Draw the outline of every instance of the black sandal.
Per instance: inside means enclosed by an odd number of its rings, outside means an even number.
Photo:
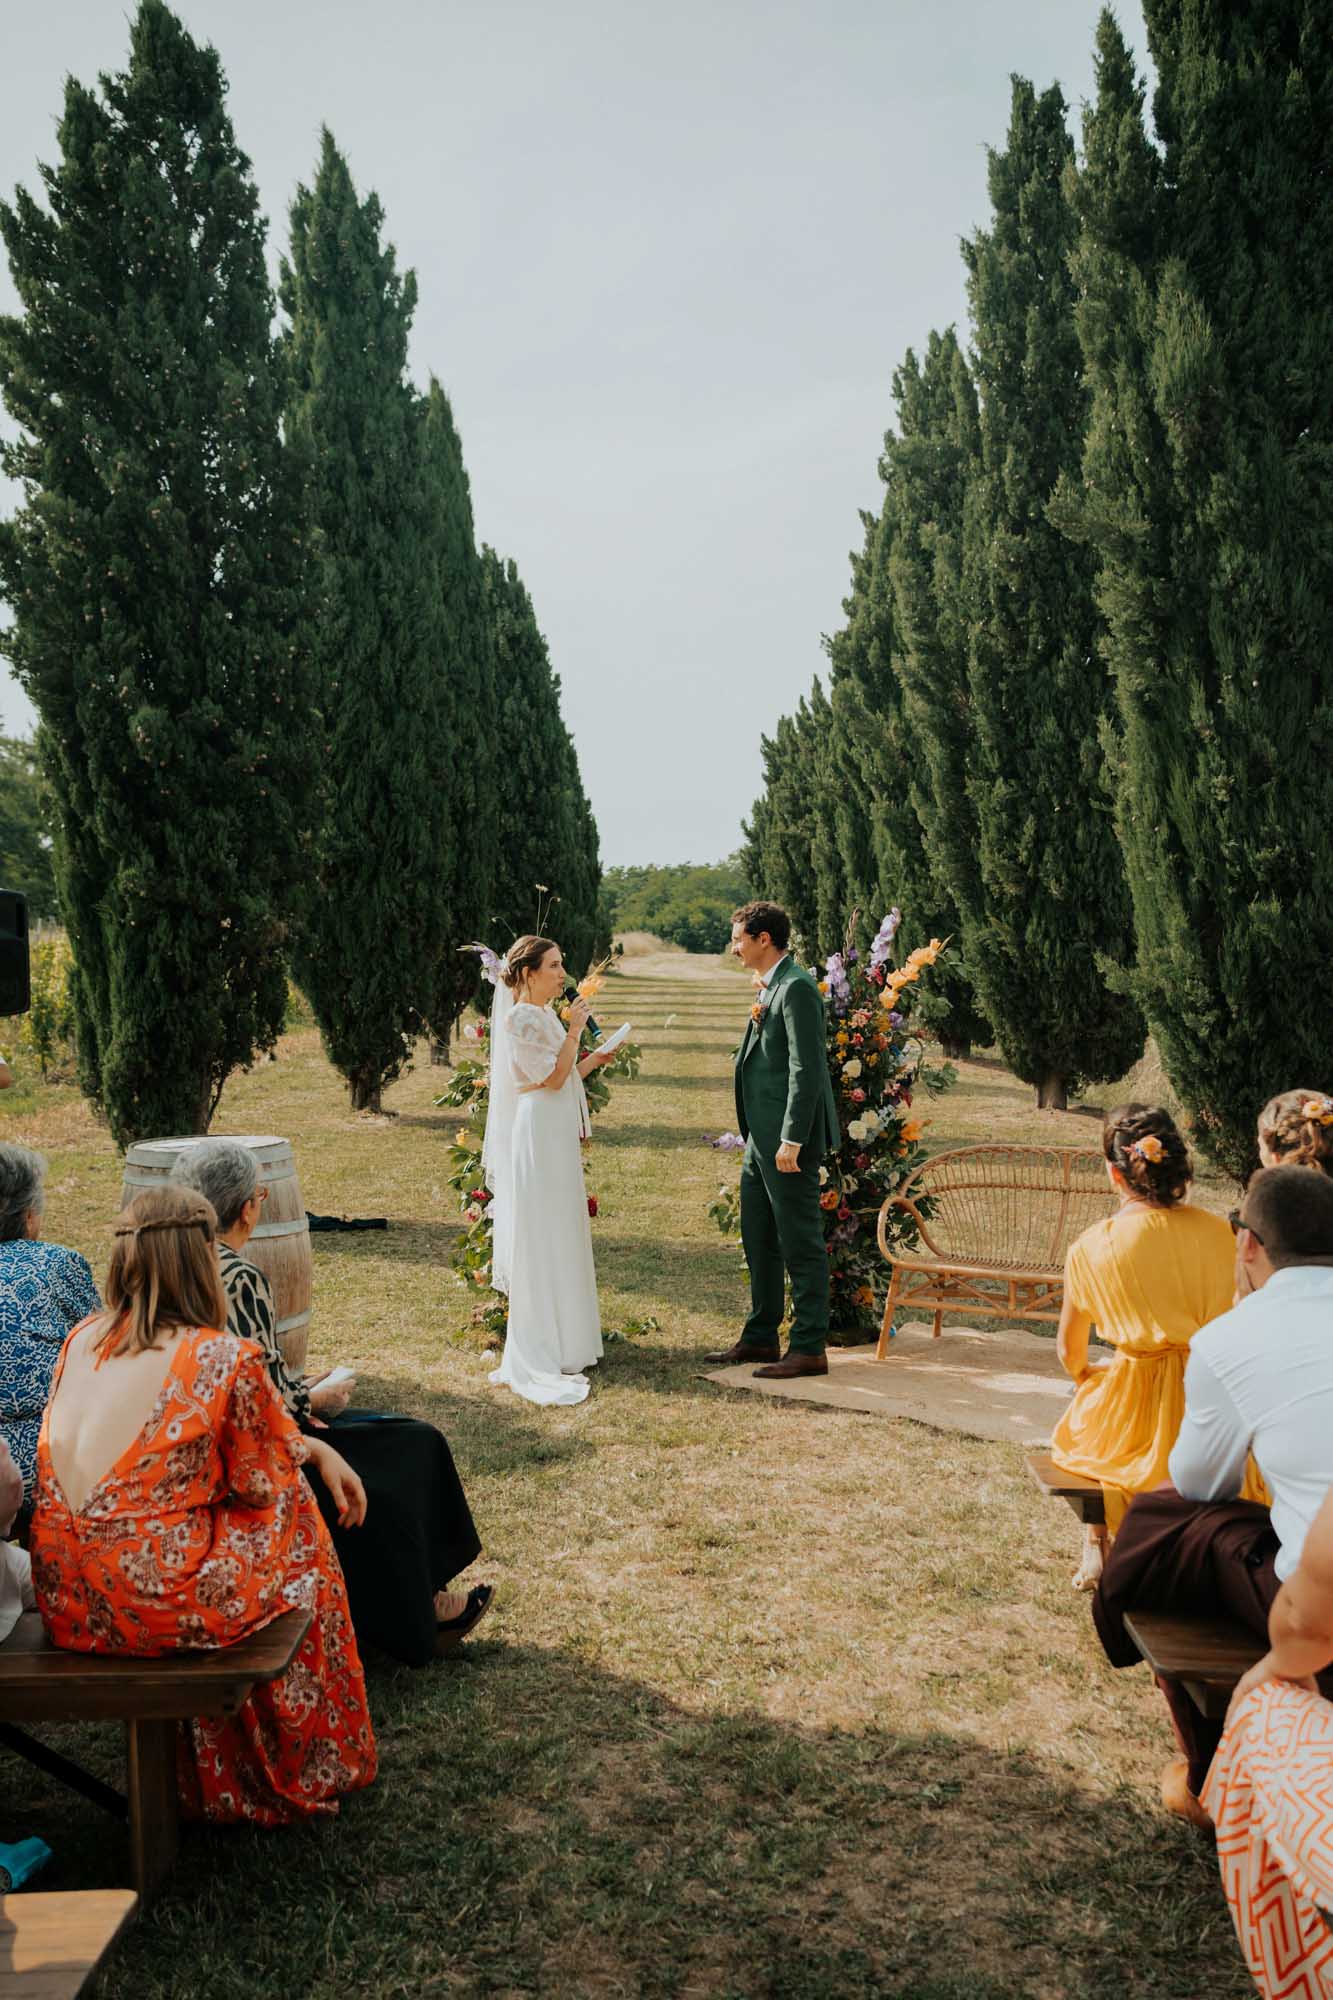
[[[436,1656],[440,1657],[456,1650],[490,1609],[494,1599],[494,1586],[487,1584],[473,1587],[469,1592],[464,1612],[453,1619],[437,1621]]]

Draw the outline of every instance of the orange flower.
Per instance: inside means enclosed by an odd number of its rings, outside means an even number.
[[[761,1022],[764,1010],[762,1006],[759,1002],[755,1002],[752,1006],[750,1012],[752,1021],[757,1025]]]
[[[873,1307],[876,1299],[873,1290],[869,1285],[861,1285],[854,1294],[854,1303],[860,1307],[867,1308]]]
[[[908,1146],[918,1144],[923,1134],[923,1127],[920,1121],[914,1120],[908,1120],[902,1125],[900,1137]]]
[[[830,1211],[837,1209],[840,1201],[840,1195],[837,1189],[829,1188],[820,1198],[821,1208]]]

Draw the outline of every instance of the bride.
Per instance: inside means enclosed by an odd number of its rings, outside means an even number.
[[[577,1056],[589,1006],[581,998],[572,1004],[567,1031],[550,1005],[565,989],[566,973],[559,945],[543,937],[528,934],[516,940],[500,963],[491,1020],[490,1088],[483,1154],[484,1177],[493,1194],[493,1285],[510,1299],[503,1363],[489,1378],[537,1404],[577,1404],[588,1395],[590,1384],[580,1370],[600,1359],[603,1349],[581,1148],[591,1129],[582,1078],[612,1056]]]

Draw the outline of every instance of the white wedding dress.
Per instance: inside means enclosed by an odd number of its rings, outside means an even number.
[[[510,1298],[504,1357],[489,1379],[538,1404],[577,1404],[587,1397],[590,1385],[581,1370],[602,1357],[603,1346],[580,1142],[590,1131],[584,1087],[575,1067],[559,1090],[538,1088],[553,1072],[566,1035],[551,1009],[515,1003],[502,983],[491,1016],[491,1085],[484,1156],[487,1182],[493,1193],[493,1283]]]

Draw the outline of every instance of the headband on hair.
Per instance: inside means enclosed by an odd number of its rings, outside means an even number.
[[[1333,1124],[1333,1098],[1323,1094],[1319,1094],[1304,1101],[1301,1107],[1301,1116],[1303,1120],[1324,1125]]]
[[[1153,1164],[1159,1164],[1165,1156],[1165,1150],[1162,1140],[1154,1134],[1148,1134],[1143,1138],[1129,1144],[1126,1150],[1128,1154],[1137,1156]]]
[[[113,1234],[118,1238],[131,1236],[136,1237],[144,1233],[172,1228],[183,1229],[198,1227],[211,1236],[211,1225],[206,1217],[195,1216],[187,1218],[169,1217],[148,1220],[139,1224],[113,1227]]]

